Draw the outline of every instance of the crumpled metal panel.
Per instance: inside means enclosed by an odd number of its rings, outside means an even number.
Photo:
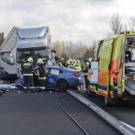
[[[31,39],[40,38],[44,37],[47,31],[48,31],[48,27],[39,27],[37,28],[17,28],[17,33],[19,38],[22,39]]]

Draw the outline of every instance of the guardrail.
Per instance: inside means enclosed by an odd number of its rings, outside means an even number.
[[[129,125],[128,124],[121,121],[117,119],[113,116],[108,113],[92,102],[85,97],[78,93],[77,92],[68,90],[68,93],[79,101],[85,105],[99,116],[112,126],[118,131],[124,135],[135,135],[135,128]]]

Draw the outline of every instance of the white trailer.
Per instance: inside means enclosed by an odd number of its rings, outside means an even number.
[[[0,48],[0,63],[1,75],[0,75],[2,79],[13,79],[17,77],[17,76],[20,77],[20,63],[24,62],[28,57],[32,56],[35,61],[37,57],[41,57],[43,58],[48,57],[49,59],[49,63],[53,64],[51,65],[55,64],[55,60],[51,50],[50,48],[51,44],[51,39],[49,27],[45,26],[45,27],[26,28],[22,28],[14,27],[12,29],[5,39]]]

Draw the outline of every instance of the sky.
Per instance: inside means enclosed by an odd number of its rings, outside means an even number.
[[[13,26],[24,27],[48,26],[50,27],[50,29],[52,37],[52,41],[69,41],[76,42],[80,41],[85,43],[88,44],[93,41],[101,39],[109,35],[112,35],[112,33],[109,25],[110,19],[113,14],[118,14],[121,16],[123,23],[127,23],[129,21],[127,21],[130,17],[134,17],[135,9],[135,0],[1,0],[0,5],[0,32],[4,32],[6,36],[12,28]]]

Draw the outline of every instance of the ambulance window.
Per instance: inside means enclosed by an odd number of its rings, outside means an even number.
[[[126,54],[125,55],[125,62],[134,62],[135,60],[135,38],[131,37],[127,39],[126,53],[125,51]]]
[[[135,48],[133,48],[131,52],[132,52],[132,55],[131,60],[134,61],[135,61]]]

